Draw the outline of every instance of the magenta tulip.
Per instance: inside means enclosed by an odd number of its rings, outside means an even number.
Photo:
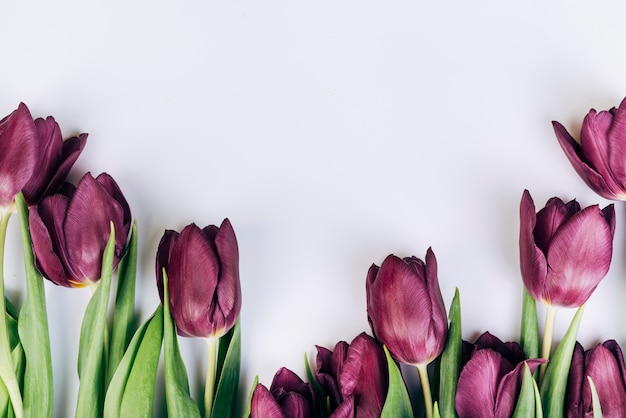
[[[259,383],[253,391],[251,401],[250,418],[308,418],[317,417],[319,408],[317,397],[310,383],[303,382],[301,378],[287,368],[281,368],[276,374],[269,389]]]
[[[446,343],[448,324],[446,312],[437,278],[437,262],[434,254],[429,247],[424,262],[414,257],[401,259],[393,255],[389,255],[380,266],[372,265],[368,272],[366,286],[368,318],[374,334],[389,350],[393,357],[401,363],[416,365],[428,364],[441,354]]]
[[[615,214],[613,204],[601,210],[595,205],[582,209],[574,199],[566,204],[558,198],[553,198],[548,201],[545,207],[536,214],[534,203],[529,192],[525,189],[520,206],[520,261],[522,275],[525,287],[535,300],[558,307],[578,307],[585,303],[608,271],[611,262],[615,224]]]
[[[53,117],[33,119],[26,105],[21,102],[17,109],[0,121],[0,208],[6,211],[19,191],[23,191],[25,199],[29,205],[35,204],[46,195],[56,192],[83,149],[87,138],[87,133],[63,141],[59,127]]]
[[[43,276],[58,285],[69,287],[84,287],[100,280],[103,253],[110,235],[110,224],[113,223],[115,231],[114,267],[120,261],[130,230],[131,222],[131,213],[128,204],[116,182],[106,173],[101,174],[95,179],[88,172],[80,181],[76,187],[66,183],[61,192],[44,198],[39,204],[30,208],[29,219],[36,265]]]
[[[624,362],[623,353],[615,340],[609,340],[585,352],[581,345],[577,343],[573,355],[568,383],[566,402],[567,416],[571,418],[584,417],[593,417],[593,408],[590,385],[587,377],[591,378],[598,394],[603,418],[623,417],[626,410],[626,366]]]
[[[331,413],[330,418],[376,418],[380,416],[384,404],[388,386],[388,375],[386,358],[382,347],[378,341],[362,332],[349,344],[343,341],[337,343],[333,351],[317,346],[316,378],[329,400]]]
[[[575,140],[559,122],[553,121],[553,127],[560,145],[576,171],[581,177],[595,192],[608,199],[617,200],[626,200],[626,99],[624,99],[618,108],[613,108],[608,111],[597,112],[592,108],[583,120],[579,141]]]
[[[163,284],[162,269],[166,270],[168,277],[169,302],[172,316],[178,328],[178,333],[182,336],[205,338],[220,337],[229,331],[237,321],[241,308],[241,290],[239,274],[239,258],[237,240],[229,220],[225,219],[219,228],[213,225],[201,229],[194,224],[186,226],[180,234],[168,229],[163,236],[158,248],[156,264],[157,283],[161,297],[163,298],[162,288]]]

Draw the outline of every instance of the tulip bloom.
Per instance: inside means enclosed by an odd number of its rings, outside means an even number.
[[[317,397],[310,383],[303,382],[301,378],[287,368],[281,368],[275,375],[269,390],[263,384],[258,384],[253,392],[251,400],[250,418],[308,418],[317,417],[319,408]]]
[[[582,209],[574,199],[566,204],[558,198],[553,198],[548,201],[545,207],[536,214],[534,204],[529,192],[525,189],[520,206],[520,261],[522,275],[525,287],[533,298],[546,304],[561,307],[578,307],[585,303],[608,271],[612,255],[613,238],[615,229],[615,214],[613,204],[601,210],[595,205]]]
[[[95,178],[88,172],[76,186],[66,183],[60,193],[46,197],[37,205],[30,208],[29,218],[33,249],[36,265],[43,276],[58,285],[69,287],[81,287],[95,283],[100,280],[103,253],[110,235],[110,222],[114,224],[115,232],[114,267],[119,263],[130,231],[131,221],[131,214],[129,206],[117,184],[108,174],[104,173]]]
[[[36,204],[43,197],[56,191],[62,183],[84,147],[87,137],[87,133],[63,141],[59,127],[53,117],[33,119],[26,105],[21,102],[17,109],[0,121],[0,211],[6,212],[17,193],[22,190],[28,205]]]
[[[172,315],[180,336],[206,338],[221,337],[233,327],[239,316],[241,308],[241,289],[239,275],[239,257],[236,237],[229,220],[225,219],[219,228],[213,225],[201,229],[194,224],[187,225],[180,234],[171,230],[165,231],[158,248],[156,264],[157,283],[161,297],[163,284],[162,269],[167,270],[168,280],[169,302]]]
[[[553,127],[559,143],[576,171],[591,189],[605,198],[613,200],[626,200],[626,158],[624,153],[626,148],[626,100],[625,98],[617,108],[613,108],[608,111],[597,112],[592,108],[583,120],[580,136],[580,141],[576,141],[559,122],[553,121]]]
[[[585,352],[581,345],[577,343],[573,354],[567,390],[566,405],[566,412],[568,417],[593,417],[593,408],[590,385],[587,376],[591,378],[596,388],[600,402],[603,418],[623,417],[626,410],[626,367],[621,349],[615,340],[609,340]]]
[[[384,404],[388,386],[388,375],[386,358],[382,347],[378,341],[362,332],[349,344],[344,341],[337,343],[333,351],[317,346],[316,373],[316,379],[329,399],[331,413],[330,418],[362,418],[379,417]]]
[[[511,417],[515,409],[521,386],[525,362],[529,367],[532,374],[538,365],[546,361],[541,359],[519,360],[518,353],[523,353],[521,347],[515,348],[516,343],[504,343],[489,334],[486,339],[493,348],[482,348],[477,341],[474,351],[462,370],[458,381],[455,405],[459,418],[506,418]],[[512,358],[507,355],[513,354]]]

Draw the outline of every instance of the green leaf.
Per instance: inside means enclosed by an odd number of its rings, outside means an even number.
[[[439,418],[441,417],[440,412],[439,406],[437,401],[435,401],[433,407],[433,418]]]
[[[238,391],[240,371],[241,353],[241,340],[240,321],[239,318],[231,330],[232,334],[227,338],[228,344],[222,345],[222,336],[219,347],[220,355],[222,351],[226,353],[221,368],[217,370],[219,378],[217,382],[217,388],[211,414],[212,418],[232,417]]]
[[[450,323],[446,345],[441,356],[440,365],[439,408],[444,417],[456,417],[455,403],[456,389],[461,367],[462,335],[460,299],[459,291],[457,287],[450,307],[449,316]]]
[[[398,367],[392,358],[387,348],[384,346],[384,350],[387,360],[389,375],[389,387],[381,415],[381,418],[396,418],[400,417],[407,418],[413,418],[413,414],[411,402],[402,376]]]
[[[199,408],[190,396],[188,378],[185,366],[179,350],[176,331],[176,327],[169,308],[168,295],[167,275],[164,269],[163,274],[163,282],[164,330],[163,346],[164,356],[164,375],[167,409],[169,417],[200,418]]]
[[[242,418],[248,418],[250,417],[251,409],[251,403],[253,395],[254,392],[259,382],[259,378],[257,374],[254,380],[250,390],[248,398]]]
[[[111,222],[111,231],[109,240],[105,248],[103,256],[101,279],[96,290],[93,294],[84,314],[81,328],[78,361],[78,373],[80,382],[76,412],[76,418],[96,418],[101,416],[103,407],[103,395],[105,387],[105,334],[107,330],[107,313],[111,284],[111,279],[113,268],[115,244],[115,231]]]
[[[555,351],[547,365],[545,374],[541,383],[540,391],[545,411],[545,415],[551,418],[558,418],[563,417],[565,396],[568,376],[573,352],[580,323],[584,310],[584,304],[577,311],[563,339]]]
[[[330,409],[331,409],[329,396],[325,392],[312,372],[311,368],[309,363],[307,354],[305,352],[304,356],[305,368],[308,380],[311,384],[314,390],[317,394],[320,400],[320,412],[322,418],[327,418],[330,414]]]
[[[17,207],[23,249],[26,281],[26,297],[19,315],[18,331],[26,359],[24,374],[23,401],[24,417],[40,418],[51,417],[53,410],[53,379],[47,311],[43,278],[36,269],[32,249],[32,243],[29,229],[28,208],[23,196],[20,192],[15,200]]]
[[[132,227],[131,235],[127,252],[121,260],[118,269],[118,279],[115,302],[108,361],[107,382],[111,380],[129,344],[135,330],[135,291],[138,247],[137,242],[137,223],[135,222]]]
[[[150,319],[139,328],[133,337],[111,381],[107,390],[104,407],[104,418],[137,418],[144,417],[149,418],[153,416],[153,408],[156,378],[163,336],[163,309],[160,305]]]
[[[526,418],[535,416],[535,394],[534,387],[535,381],[531,373],[528,364],[524,362],[524,369],[521,387],[516,406],[513,414],[513,418]]]
[[[593,417],[596,418],[602,418],[602,412],[599,398],[596,387],[593,381],[590,376],[587,376],[590,386],[592,397],[593,413]]]
[[[536,302],[524,287],[523,294],[521,329],[520,343],[527,359],[535,358],[539,357],[539,331],[537,315]]]

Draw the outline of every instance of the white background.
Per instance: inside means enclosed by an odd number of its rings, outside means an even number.
[[[521,282],[518,257],[519,203],[524,187],[529,189],[539,209],[553,195],[585,205],[609,203],[590,191],[572,169],[554,137],[550,121],[559,120],[577,136],[583,117],[591,107],[604,110],[617,105],[626,94],[626,6],[618,2],[510,2],[330,1],[302,2],[277,0],[261,2],[3,2],[0,11],[0,114],[8,114],[23,100],[35,116],[55,115],[66,137],[88,131],[89,141],[71,176],[75,181],[86,171],[111,173],[124,191],[140,227],[139,315],[143,321],[157,305],[153,257],[164,228],[181,230],[187,223],[214,224],[229,216],[237,234],[241,256],[243,352],[241,392],[246,396],[255,374],[268,386],[275,371],[284,365],[304,376],[303,353],[314,356],[314,344],[330,347],[367,330],[364,285],[366,270],[389,254],[423,256],[430,245],[438,258],[441,290],[448,306],[457,285],[461,291],[464,337],[471,340],[486,329],[506,340],[519,338]],[[90,291],[47,287],[55,379],[55,417],[73,416],[77,381],[75,366],[80,322]],[[612,337],[625,344],[626,206],[618,203],[614,258],[611,270],[588,303],[579,338],[587,346]],[[19,304],[24,295],[16,220],[10,226],[7,279],[10,297]],[[204,342],[180,339],[195,394],[204,375]],[[556,339],[561,337],[573,312],[558,313]]]

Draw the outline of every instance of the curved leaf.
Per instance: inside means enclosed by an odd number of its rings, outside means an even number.
[[[408,418],[413,418],[413,414],[411,402],[402,376],[398,367],[392,358],[387,348],[384,346],[384,351],[387,359],[389,374],[389,387],[381,415],[381,418],[395,418],[399,417]]]

